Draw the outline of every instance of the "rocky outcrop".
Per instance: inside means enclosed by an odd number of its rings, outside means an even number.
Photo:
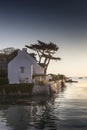
[[[58,82],[54,82],[50,83],[50,95],[52,95],[59,92],[59,91],[61,87],[61,81],[56,81]]]
[[[46,85],[34,85],[33,89],[32,90],[32,95],[46,95],[50,96],[54,94],[59,92],[59,90],[62,86],[62,82],[61,81],[57,81],[55,82],[53,81],[48,84]]]
[[[33,89],[32,90],[32,95],[50,95],[50,86],[48,85],[41,85],[43,86],[39,85],[34,85]]]

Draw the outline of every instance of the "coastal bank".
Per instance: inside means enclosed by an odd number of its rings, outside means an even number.
[[[53,81],[48,83],[44,85],[34,84],[30,83],[26,84],[12,84],[2,85],[0,88],[0,96],[34,96],[43,95],[50,96],[54,94],[59,92],[60,88],[65,86],[65,82],[60,80],[58,81],[53,82],[55,81]]]

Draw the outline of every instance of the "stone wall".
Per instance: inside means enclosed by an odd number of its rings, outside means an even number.
[[[50,95],[50,90],[49,85],[43,85],[45,86],[41,85],[43,86],[39,85],[34,85],[32,92],[32,95]]]
[[[32,95],[48,95],[49,96],[59,92],[59,90],[61,87],[61,81],[57,81],[55,82],[54,81],[50,82],[50,83],[46,85],[41,85],[43,86],[39,85],[34,85],[32,92]]]
[[[52,95],[59,92],[59,91],[61,87],[61,81],[58,81],[50,83],[50,91],[51,95]]]

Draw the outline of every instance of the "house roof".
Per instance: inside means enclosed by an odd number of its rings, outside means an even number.
[[[34,57],[33,57],[29,54],[25,48],[21,49],[23,50],[18,50],[18,52],[17,56],[12,59],[9,63],[11,62],[19,56],[22,56],[30,62],[31,60],[31,64],[36,64],[42,68],[43,70],[43,67],[38,64]]]

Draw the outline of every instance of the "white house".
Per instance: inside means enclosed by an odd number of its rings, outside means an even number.
[[[28,54],[26,48],[23,49],[18,51],[18,55],[14,58],[8,63],[8,79],[10,84],[13,84],[18,83],[16,84],[23,83],[31,83],[33,79],[32,80],[32,75],[35,74],[42,74],[44,73],[44,69],[40,66],[34,58]]]

